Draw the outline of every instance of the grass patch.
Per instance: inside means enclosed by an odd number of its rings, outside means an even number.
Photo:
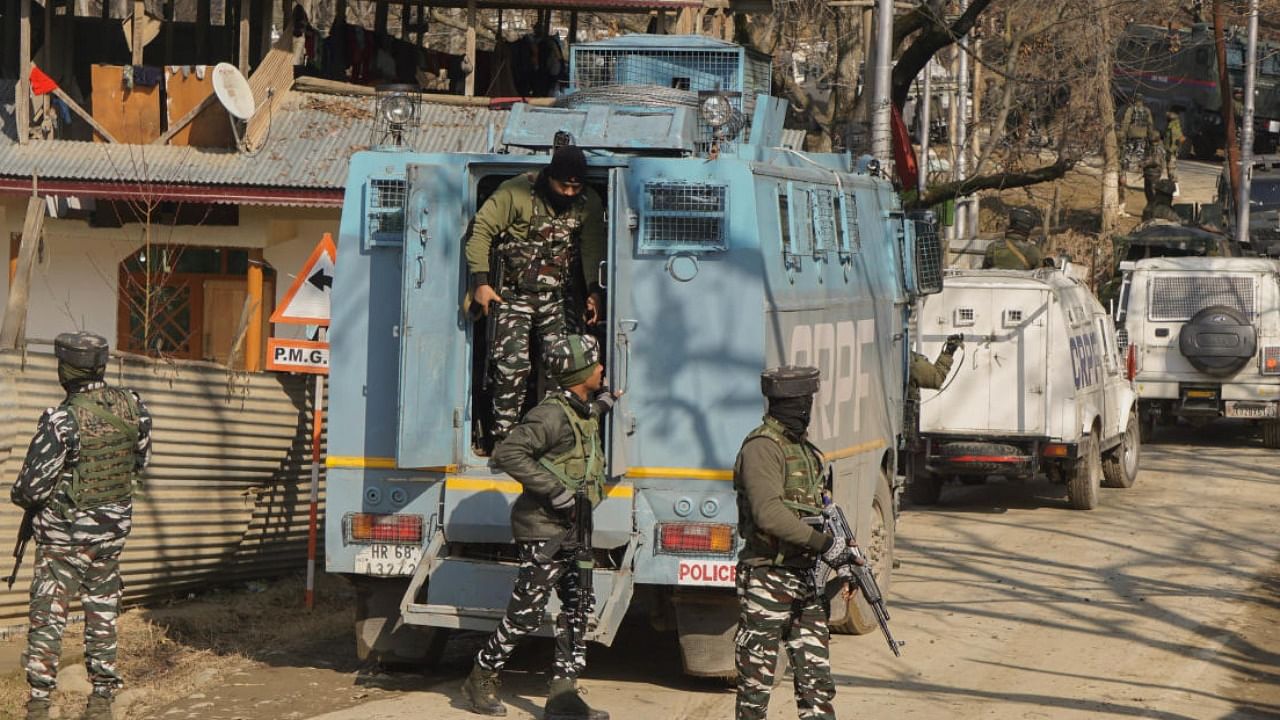
[[[320,572],[317,577],[315,610],[303,609],[304,580],[301,575],[240,584],[145,607],[135,607],[122,614],[119,623],[119,667],[126,686],[117,699],[116,716],[118,720],[142,719],[168,704],[215,685],[228,674],[301,653],[310,647],[351,633],[355,596],[346,580]],[[63,718],[77,718],[84,705],[87,684],[73,680],[84,671],[69,669],[83,665],[83,624],[69,625],[64,640],[60,679],[68,679],[54,696]],[[28,692],[22,668],[0,676],[0,718],[21,718]],[[24,637],[15,640],[15,656],[26,645]]]

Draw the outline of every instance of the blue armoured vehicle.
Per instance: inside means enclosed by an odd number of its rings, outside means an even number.
[[[333,292],[331,418],[328,433],[326,568],[351,578],[358,590],[357,637],[361,655],[384,661],[428,660],[451,629],[490,629],[500,620],[517,569],[507,514],[521,487],[478,455],[478,419],[489,404],[481,382],[486,335],[461,309],[466,290],[464,245],[471,216],[500,181],[543,166],[554,143],[566,133],[589,154],[590,182],[606,202],[608,255],[597,271],[607,294],[606,365],[613,388],[626,391],[606,422],[609,487],[594,519],[596,609],[588,639],[611,643],[629,607],[641,605],[679,632],[685,669],[696,676],[732,675],[737,602],[732,588],[738,540],[731,468],[742,439],[761,419],[760,370],[781,363],[816,365],[823,372],[810,435],[832,463],[834,489],[887,589],[894,547],[897,444],[901,422],[908,309],[916,296],[941,289],[940,249],[930,221],[904,213],[890,184],[869,161],[856,171],[848,155],[802,153],[780,147],[785,103],[769,96],[769,61],[736,45],[698,37],[632,36],[574,46],[571,59],[572,93],[554,107],[515,106],[493,153],[416,154],[396,144],[410,108],[393,99],[382,107],[389,125],[386,146],[351,157]],[[866,633],[877,625],[860,597],[832,609],[837,630]]]

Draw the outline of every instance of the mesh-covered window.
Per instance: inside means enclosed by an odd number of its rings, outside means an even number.
[[[818,188],[813,193],[813,199],[814,252],[815,256],[823,256],[834,246],[837,240],[837,233],[838,217],[836,213],[836,193],[830,188]]]
[[[397,246],[402,244],[405,226],[405,218],[407,183],[404,179],[370,179],[367,195],[368,246]]]
[[[727,249],[726,207],[727,187],[721,184],[693,183],[650,182],[645,184],[644,203],[641,223],[640,252],[713,252]]]
[[[942,245],[932,213],[927,211],[922,213],[912,213],[911,218],[915,235],[915,265],[917,289],[920,294],[929,294],[941,292],[943,284],[943,265],[944,261]]]
[[[809,188],[794,187],[790,190],[791,200],[791,214],[793,218],[793,225],[792,229],[795,251],[800,254],[812,254],[814,249],[814,228],[812,218],[812,192]]]
[[[1153,321],[1179,321],[1189,319],[1204,308],[1218,305],[1232,308],[1249,317],[1256,315],[1255,280],[1248,276],[1202,276],[1157,275],[1152,278],[1148,306],[1149,319]]]
[[[843,222],[837,225],[841,233],[838,242],[838,251],[846,255],[851,255],[858,252],[860,248],[860,233],[858,225],[858,214],[856,201],[853,195],[846,193],[839,196],[840,216]]]

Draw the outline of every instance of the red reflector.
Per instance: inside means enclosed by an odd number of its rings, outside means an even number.
[[[1131,381],[1136,378],[1137,366],[1137,360],[1136,345],[1130,344],[1128,348],[1126,362],[1126,378]]]
[[[420,544],[423,538],[423,518],[419,515],[397,514],[355,513],[347,515],[347,527],[350,540],[354,542],[371,543]]]
[[[1053,443],[1044,445],[1042,449],[1042,455],[1048,457],[1068,457],[1068,447],[1063,444]]]
[[[661,551],[677,554],[730,554],[733,550],[733,526],[725,524],[695,523],[665,523],[658,526],[659,546]]]

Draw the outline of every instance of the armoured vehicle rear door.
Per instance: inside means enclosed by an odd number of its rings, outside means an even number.
[[[1047,357],[1048,347],[1046,334],[1049,308],[1047,291],[1024,290],[1016,292],[990,291],[990,317],[993,341],[986,348],[990,381],[989,414],[990,428],[1039,435],[1046,432]],[[1011,398],[1009,388],[1017,388]]]
[[[408,189],[404,246],[399,415],[397,465],[403,468],[444,467],[460,460],[463,410],[461,399],[466,367],[466,346],[458,322],[461,275],[458,269],[459,237],[449,234],[459,223],[443,210],[451,206],[443,199],[461,197],[462,174],[451,177],[445,167],[436,165],[412,165],[407,169]]]
[[[608,296],[608,370],[611,387],[625,392],[629,377],[632,336],[638,324],[632,303],[632,293],[620,284],[620,279],[632,277],[631,263],[637,219],[628,195],[626,168],[619,168],[610,170],[608,209],[608,262],[604,273]],[[629,470],[628,442],[635,429],[635,417],[627,396],[624,392],[609,417],[609,447],[607,451],[610,478],[622,477]]]

